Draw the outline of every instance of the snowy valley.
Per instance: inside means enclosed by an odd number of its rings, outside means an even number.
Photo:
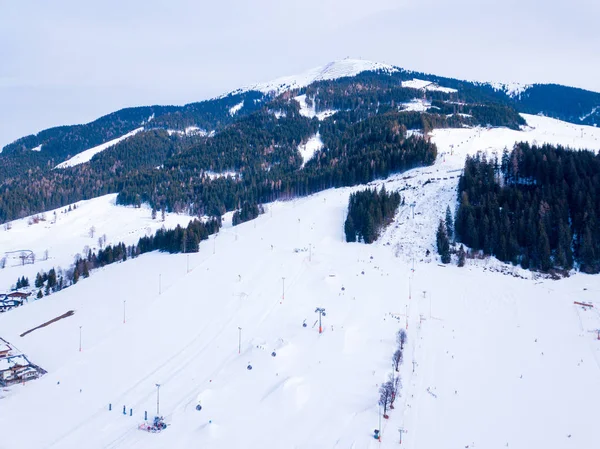
[[[78,284],[0,315],[0,336],[48,372],[39,379],[0,390],[0,421],[4,430],[0,449],[209,447],[214,448],[437,448],[593,448],[600,439],[594,413],[600,400],[599,277],[578,273],[556,282],[493,260],[469,260],[465,268],[439,265],[435,249],[435,229],[447,206],[455,204],[458,179],[466,156],[482,151],[492,156],[520,140],[600,150],[600,129],[524,114],[527,125],[520,131],[498,128],[435,129],[430,136],[439,149],[435,165],[411,170],[368,185],[399,191],[405,199],[393,222],[374,244],[345,243],[343,230],[349,195],[365,186],[330,189],[303,198],[266,204],[264,215],[233,228],[229,212],[219,233],[202,242],[198,253],[169,255],[156,252],[99,269]],[[106,234],[108,243],[131,242],[159,228],[186,224],[191,217],[168,213],[164,221],[151,218],[151,209],[115,206],[115,194],[81,202],[72,212],[46,211],[46,222],[29,225],[27,217],[0,231],[0,247],[7,252],[28,248],[38,255],[34,265],[9,264],[0,274],[3,285],[51,266],[68,266],[84,246],[95,247],[99,235]],[[378,390],[391,372],[396,332],[403,328],[408,336],[400,373],[402,385],[394,408],[380,426],[381,442],[372,436],[379,426]],[[158,408],[169,427],[158,434],[140,431],[138,425],[154,416]],[[298,148],[306,161],[323,146],[318,133]],[[24,332],[71,311],[73,314],[21,337]],[[324,308],[323,333],[319,334],[317,308]]]

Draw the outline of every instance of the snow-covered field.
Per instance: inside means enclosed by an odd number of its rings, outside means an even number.
[[[69,159],[57,165],[54,169],[61,169],[76,166],[88,162],[97,154],[107,149],[112,147],[118,143],[144,130],[144,127],[140,127],[124,135],[87,150],[81,152]]]
[[[140,208],[115,206],[116,194],[110,194],[101,197],[76,203],[77,208],[70,211],[66,207],[46,212],[44,221],[33,224],[30,216],[10,223],[11,229],[7,231],[5,226],[0,227],[0,259],[8,252],[6,269],[0,270],[0,293],[4,292],[22,276],[27,276],[32,284],[36,274],[42,269],[46,271],[53,267],[68,268],[74,261],[77,254],[83,255],[83,250],[86,246],[95,251],[99,248],[98,238],[106,236],[106,244],[116,244],[122,241],[128,245],[136,243],[140,237],[153,234],[164,225],[167,228],[172,228],[179,224],[185,227],[193,217],[182,215],[166,213],[164,223],[159,210],[156,220],[151,218],[151,210],[146,204]],[[35,263],[22,266],[19,257],[21,250],[32,251],[35,255]]]
[[[410,171],[371,185],[401,190],[406,199],[394,222],[374,245],[344,243],[342,230],[349,194],[362,187],[331,190],[294,201],[270,204],[260,218],[233,228],[227,223],[217,237],[201,243],[200,252],[187,256],[154,253],[103,268],[70,288],[0,316],[0,335],[49,372],[39,380],[10,388],[0,393],[0,421],[4,430],[0,449],[89,448],[344,448],[397,447],[402,427],[402,444],[411,448],[594,448],[600,440],[595,414],[600,398],[600,344],[594,331],[600,327],[598,308],[583,310],[572,301],[589,301],[599,308],[600,277],[578,274],[560,281],[532,279],[531,273],[514,271],[517,277],[493,271],[502,267],[497,261],[470,263],[464,268],[441,266],[425,250],[433,249],[435,226],[455,197],[457,178],[465,156],[481,150],[501,150],[519,140],[547,141],[599,149],[600,130],[526,115],[530,128],[521,132],[499,129],[436,130],[433,135],[440,154],[434,166]],[[378,388],[390,372],[395,332],[406,325],[409,339],[403,356],[401,397],[382,427],[382,443],[373,439],[373,429],[378,427]],[[157,410],[156,384],[160,384],[160,410],[170,427],[158,435],[137,430],[147,410],[150,418]],[[51,235],[55,245],[64,245],[75,235],[86,235],[89,221]],[[70,310],[74,315],[20,338],[21,333]],[[318,335],[316,307],[325,307],[324,334]],[[108,221],[120,210],[140,211],[110,206]],[[78,351],[80,326],[84,351]]]
[[[304,94],[293,98],[298,102],[300,106],[300,114],[306,117],[310,118],[317,117],[317,119],[321,121],[329,117],[337,112],[336,110],[332,110],[330,109],[322,111],[317,114],[314,104],[309,107],[306,101],[306,94]]]
[[[302,166],[304,166],[308,160],[309,160],[319,151],[323,148],[324,144],[319,133],[317,133],[309,138],[306,142],[299,145],[298,150],[302,156],[303,160]]]
[[[414,79],[407,81],[402,81],[402,87],[431,91],[438,91],[446,93],[454,93],[458,91],[456,89],[440,86],[430,81],[422,80],[414,78]]]

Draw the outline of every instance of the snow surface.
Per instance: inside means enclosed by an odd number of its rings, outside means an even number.
[[[31,149],[31,151],[33,151],[37,152],[41,151],[42,147],[42,144],[39,145]]]
[[[256,84],[239,89],[232,92],[234,94],[253,90],[262,92],[266,94],[271,93],[279,94],[285,91],[305,87],[317,81],[330,80],[345,77],[355,76],[364,71],[376,71],[380,70],[390,73],[397,72],[399,69],[393,66],[381,63],[364,60],[350,59],[345,59],[331,62],[324,66],[317,67],[297,75],[281,77],[269,82]]]
[[[128,138],[133,136],[138,133],[144,129],[144,127],[140,127],[122,136],[104,143],[95,147],[83,151],[79,153],[73,157],[57,165],[54,169],[61,169],[75,166],[84,163],[88,162],[97,154],[107,149],[112,147],[118,143]]]
[[[306,95],[304,94],[293,98],[298,102],[300,106],[300,115],[310,118],[316,117],[320,121],[321,121],[331,116],[337,112],[336,110],[332,110],[330,109],[322,111],[318,113],[316,112],[314,103],[309,107],[306,101]]]
[[[458,91],[456,89],[444,87],[440,86],[433,82],[414,78],[414,79],[407,81],[402,81],[402,87],[422,90],[433,91],[438,91],[446,93],[453,93]]]
[[[241,102],[235,105],[229,109],[229,113],[232,117],[233,116],[243,107],[244,103],[244,101],[241,101]]]
[[[28,277],[32,285],[37,272],[60,266],[66,269],[73,263],[77,254],[83,254],[83,249],[86,245],[93,250],[98,250],[98,238],[106,234],[106,244],[115,244],[122,241],[129,245],[137,242],[140,237],[153,234],[164,225],[167,229],[178,225],[187,225],[193,216],[166,213],[164,224],[159,213],[157,219],[152,220],[150,206],[144,205],[140,208],[121,206],[115,206],[117,194],[110,194],[101,197],[76,203],[77,208],[65,213],[68,207],[59,208],[45,213],[45,220],[29,225],[30,217],[12,221],[10,230],[6,230],[4,226],[0,228],[0,259],[7,252],[25,250],[32,250],[35,255],[35,264],[20,265],[19,252],[13,257],[7,257],[7,267],[0,271],[0,293],[4,292],[22,276]],[[94,238],[90,237],[89,231],[92,225],[95,229]],[[46,249],[48,253],[48,260],[44,260]],[[56,210],[56,222],[54,216]]]
[[[580,121],[581,119],[582,121],[586,119],[592,115],[594,115],[600,108],[600,106],[597,106],[593,108],[592,109],[589,113],[584,115],[580,117]]]
[[[487,83],[494,89],[498,91],[502,91],[512,98],[519,97],[527,90],[533,86],[531,84],[527,84],[515,82],[504,83],[498,82]]]
[[[231,228],[229,213],[219,235],[201,243],[199,253],[172,255],[153,253],[99,270],[73,287],[0,315],[0,335],[47,371],[43,378],[0,391],[0,420],[4,428],[0,449],[91,448],[216,448],[398,448],[399,428],[404,428],[403,445],[417,449],[458,448],[594,448],[600,439],[595,410],[600,400],[600,343],[595,334],[600,325],[600,277],[578,273],[560,281],[549,281],[493,260],[468,262],[466,267],[442,266],[424,250],[434,248],[436,223],[456,197],[456,186],[465,156],[483,149],[499,150],[520,140],[546,140],[599,149],[598,130],[534,116],[525,116],[530,126],[523,131],[475,129],[436,130],[431,137],[440,149],[435,166],[418,168],[369,185],[399,191],[407,199],[391,225],[374,245],[344,243],[343,228],[349,194],[364,187],[334,189],[293,201],[272,203],[258,219]],[[378,389],[389,373],[397,330],[405,326],[408,336],[401,373],[403,387],[388,420],[383,420],[381,443],[371,435],[378,426]],[[170,426],[159,435],[138,431],[145,409],[151,418],[156,410],[156,383],[160,384],[160,411]],[[56,245],[67,244],[72,235],[85,234],[88,224],[51,235]],[[19,338],[20,333],[73,309],[76,314]],[[325,307],[324,334],[318,335],[315,307]],[[573,304],[574,299],[595,304],[589,311]],[[83,351],[79,353],[79,325],[82,330]],[[114,206],[104,212],[115,214]]]
[[[600,150],[600,129],[589,126],[577,125],[546,117],[535,115],[521,114],[528,124],[518,131],[505,128],[484,128],[480,127],[457,129],[436,129],[431,133],[433,141],[438,145],[438,150],[449,153],[453,151],[458,157],[457,168],[462,167],[466,154],[474,154],[478,151],[494,151],[501,152],[505,147],[510,151],[515,142],[524,141],[534,144],[541,145],[545,143],[552,143],[579,149]]]
[[[401,103],[401,109],[405,111],[409,111],[424,112],[432,106],[428,101],[421,99],[414,99],[409,102],[405,103]]]
[[[234,179],[242,176],[238,173],[234,171],[215,172],[209,171],[205,171],[204,174],[205,175],[212,180],[220,178],[225,178],[229,177]]]
[[[312,159],[316,152],[320,151],[324,145],[319,132],[312,136],[304,143],[299,145],[298,148],[303,160],[302,166],[303,168],[308,160]]]
[[[180,130],[168,129],[167,132],[169,136],[175,134],[183,136],[188,136],[195,135],[212,137],[216,131],[213,130],[209,132],[196,126],[190,126],[185,128],[185,130]]]

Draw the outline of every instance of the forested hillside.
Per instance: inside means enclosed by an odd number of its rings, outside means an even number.
[[[557,146],[531,146],[525,142],[515,146],[512,152],[505,151],[500,162],[479,156],[468,158],[459,185],[459,204],[455,224],[457,239],[470,247],[495,256],[502,261],[518,264],[525,268],[547,271],[553,269],[569,269],[575,266],[585,273],[600,273],[600,156],[590,151],[573,151]]]
[[[510,96],[504,91],[487,84],[467,82],[397,69],[393,71],[366,71],[353,76],[317,82],[275,95],[253,90],[241,90],[223,97],[180,107],[156,106],[124,109],[87,124],[54,128],[23,138],[5,147],[0,156],[0,223],[108,193],[119,193],[119,203],[137,205],[148,201],[156,210],[186,211],[196,215],[220,215],[226,211],[239,209],[244,203],[257,204],[277,199],[310,194],[327,188],[354,185],[415,167],[434,163],[437,148],[428,141],[427,134],[437,128],[476,126],[519,128],[526,121],[517,113],[527,105],[527,111],[582,111],[593,108],[596,93],[577,91],[578,106],[566,107],[568,90],[545,86],[552,92],[563,92],[554,99],[540,91],[538,86],[529,87],[519,96]],[[141,126],[144,130],[95,155],[89,162],[63,169],[53,169],[57,164],[82,151],[123,135]],[[313,157],[304,159],[299,147],[318,136],[320,147]],[[415,88],[413,77],[433,83],[428,88]]]

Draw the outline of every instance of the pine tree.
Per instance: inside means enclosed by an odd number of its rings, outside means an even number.
[[[437,250],[441,257],[441,261],[445,264],[450,263],[451,259],[450,254],[449,242],[445,227],[444,221],[440,219],[436,237],[437,239]]]
[[[453,237],[454,224],[451,211],[449,206],[447,206],[446,213],[445,222],[447,235],[450,241]]]
[[[41,289],[39,289],[37,295],[37,299],[41,299],[44,296]]]
[[[34,282],[35,287],[39,289],[40,288],[43,286],[43,282],[42,275],[38,272],[36,276],[35,283]]]
[[[346,239],[346,242],[355,242],[356,240],[356,231],[355,229],[353,220],[351,215],[348,215],[347,219],[346,219],[344,227]]]
[[[54,268],[51,268],[48,273],[48,281],[47,286],[50,288],[52,288],[56,286],[57,284],[56,272]]]
[[[83,267],[82,274],[84,278],[88,278],[90,274],[89,271],[88,264],[87,260],[84,260],[83,263]]]
[[[540,260],[540,267],[542,271],[548,271],[552,266],[549,240],[544,227],[540,222],[540,228],[538,244],[538,252]]]

